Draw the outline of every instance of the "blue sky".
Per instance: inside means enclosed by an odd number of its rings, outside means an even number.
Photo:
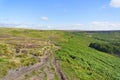
[[[90,30],[103,30],[120,29],[120,0],[0,0],[0,22],[1,26],[10,26],[27,28],[46,29],[71,29]]]

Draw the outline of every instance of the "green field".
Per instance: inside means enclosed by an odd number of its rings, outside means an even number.
[[[114,31],[110,32],[87,32],[63,31],[45,30],[47,31],[39,30],[19,29],[1,28],[0,31],[0,77],[2,77],[6,75],[8,70],[21,67],[22,66],[27,66],[32,65],[38,62],[39,57],[42,56],[42,55],[44,48],[49,47],[47,46],[54,45],[58,47],[58,48],[54,53],[56,57],[59,62],[60,67],[67,80],[120,80],[120,58],[118,55],[114,54],[107,53],[97,50],[93,48],[89,47],[90,43],[109,43],[113,42],[118,43],[120,42],[120,33],[119,31],[115,32]]]

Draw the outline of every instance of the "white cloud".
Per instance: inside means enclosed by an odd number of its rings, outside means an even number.
[[[64,25],[60,24],[62,25],[53,25],[52,24],[51,29],[60,30],[75,30],[82,29],[83,28],[83,24],[74,24]]]
[[[120,0],[111,0],[110,5],[111,7],[120,8]]]
[[[106,21],[102,22],[96,21],[94,21],[88,24],[89,28],[87,29],[92,30],[120,30],[120,23],[113,23]]]
[[[59,25],[61,24],[51,25],[44,25],[40,24],[42,25],[27,24],[19,23],[21,24],[13,23],[8,23],[10,24],[4,23],[0,23],[0,26],[3,27],[19,28],[36,29],[49,30],[120,30],[120,23],[116,23],[107,21],[100,22],[102,21],[93,21],[93,22],[82,24],[76,24],[62,25],[63,24]]]
[[[32,29],[44,30],[53,29],[48,25],[37,25],[33,24],[21,23],[1,23],[0,21],[0,27],[11,28],[19,28]]]
[[[49,20],[49,18],[44,16],[40,18],[42,19],[40,20],[47,21]]]
[[[93,22],[82,24],[76,24],[62,25],[55,25],[51,26],[51,29],[64,30],[120,30],[120,23],[114,23],[107,21],[102,21],[104,22],[98,21],[93,21]]]

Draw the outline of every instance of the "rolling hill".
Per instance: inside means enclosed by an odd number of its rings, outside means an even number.
[[[110,46],[114,45],[119,44],[120,40],[120,32],[118,31],[88,31],[69,31],[49,30],[37,30],[25,29],[5,28],[0,28],[0,79],[3,80],[120,80],[120,58],[118,54],[113,54],[99,50],[98,49],[89,47],[90,44],[93,43],[106,44]],[[116,46],[119,47],[119,45]]]

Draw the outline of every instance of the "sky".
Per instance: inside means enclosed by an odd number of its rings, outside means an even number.
[[[120,0],[0,0],[0,26],[3,27],[7,27],[24,28],[43,29],[49,29],[68,30],[120,30]]]

